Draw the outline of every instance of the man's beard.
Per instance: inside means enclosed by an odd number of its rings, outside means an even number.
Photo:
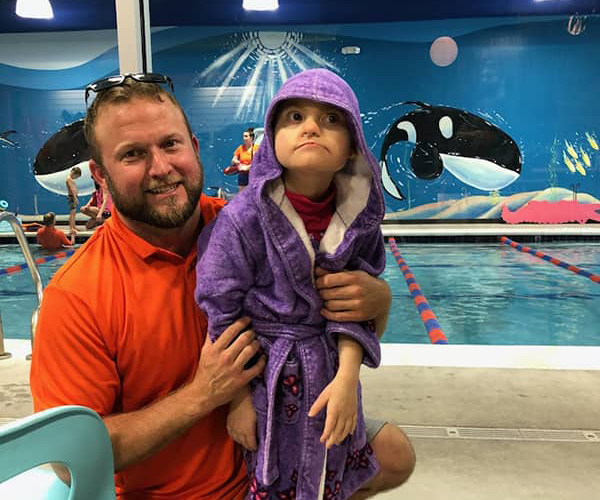
[[[202,166],[198,158],[199,173],[198,180],[192,182],[188,179],[184,179],[183,186],[187,196],[187,200],[182,206],[177,206],[174,196],[166,201],[167,210],[159,211],[148,204],[141,186],[138,193],[122,193],[115,186],[108,172],[104,168],[104,174],[114,205],[119,213],[130,219],[163,229],[182,227],[192,215],[196,208],[202,192],[203,183]],[[164,186],[171,182],[164,182]]]

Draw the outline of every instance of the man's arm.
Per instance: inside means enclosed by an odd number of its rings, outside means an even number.
[[[388,284],[382,279],[374,277],[363,271],[343,271],[335,273],[328,272],[320,268],[316,268],[315,272],[317,288],[325,306],[320,312],[327,320],[342,322],[352,321],[356,322],[374,320],[377,334],[380,338],[385,331],[391,303],[391,291]]]
[[[218,407],[229,402],[241,387],[245,386],[249,381],[262,372],[265,362],[263,356],[255,366],[245,370],[244,365],[260,348],[251,329],[242,333],[248,324],[247,318],[235,322],[213,343],[207,338],[201,354],[196,374],[191,382],[162,399],[140,410],[134,412],[105,416],[104,421],[109,433],[113,447],[115,470],[119,471],[150,456],[193,426],[197,421]]]
[[[192,381],[165,397],[140,410],[126,413],[105,416],[103,419],[112,443],[115,471],[117,472],[149,457],[191,428],[197,421],[218,407],[229,402],[238,391],[263,370],[265,363],[264,355],[252,368],[244,370],[244,365],[260,347],[252,330],[243,331],[248,325],[249,321],[245,318],[235,322],[213,344],[208,336],[202,350],[200,360],[195,377]],[[53,468],[58,477],[69,486],[70,476],[68,468],[53,463]]]

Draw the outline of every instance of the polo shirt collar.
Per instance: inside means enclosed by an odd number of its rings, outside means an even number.
[[[142,259],[147,259],[153,256],[160,256],[182,260],[187,260],[191,258],[195,259],[196,253],[197,245],[193,244],[189,254],[185,257],[156,246],[147,241],[139,236],[128,227],[123,222],[116,210],[114,210],[110,218],[105,223],[115,235],[117,237]],[[205,225],[205,215],[202,211],[201,216]],[[199,204],[201,207],[202,201],[202,196]]]

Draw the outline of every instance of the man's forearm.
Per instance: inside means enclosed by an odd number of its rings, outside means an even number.
[[[392,298],[391,294],[391,290],[389,286],[385,280],[379,278],[379,282],[381,283],[381,296],[382,300],[386,305],[380,313],[374,318],[376,333],[379,338],[381,338],[385,332],[390,311]]]
[[[108,431],[112,443],[113,449],[115,471],[118,471],[147,458],[181,435],[190,428],[200,419],[214,410],[215,405],[206,399],[198,401],[197,392],[189,390],[189,386],[184,386],[162,399],[138,411],[107,416],[103,419]]]

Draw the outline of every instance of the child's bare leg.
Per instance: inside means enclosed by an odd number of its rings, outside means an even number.
[[[75,220],[76,212],[75,210],[71,210],[70,212],[69,221],[70,232],[72,233],[76,232]]]

